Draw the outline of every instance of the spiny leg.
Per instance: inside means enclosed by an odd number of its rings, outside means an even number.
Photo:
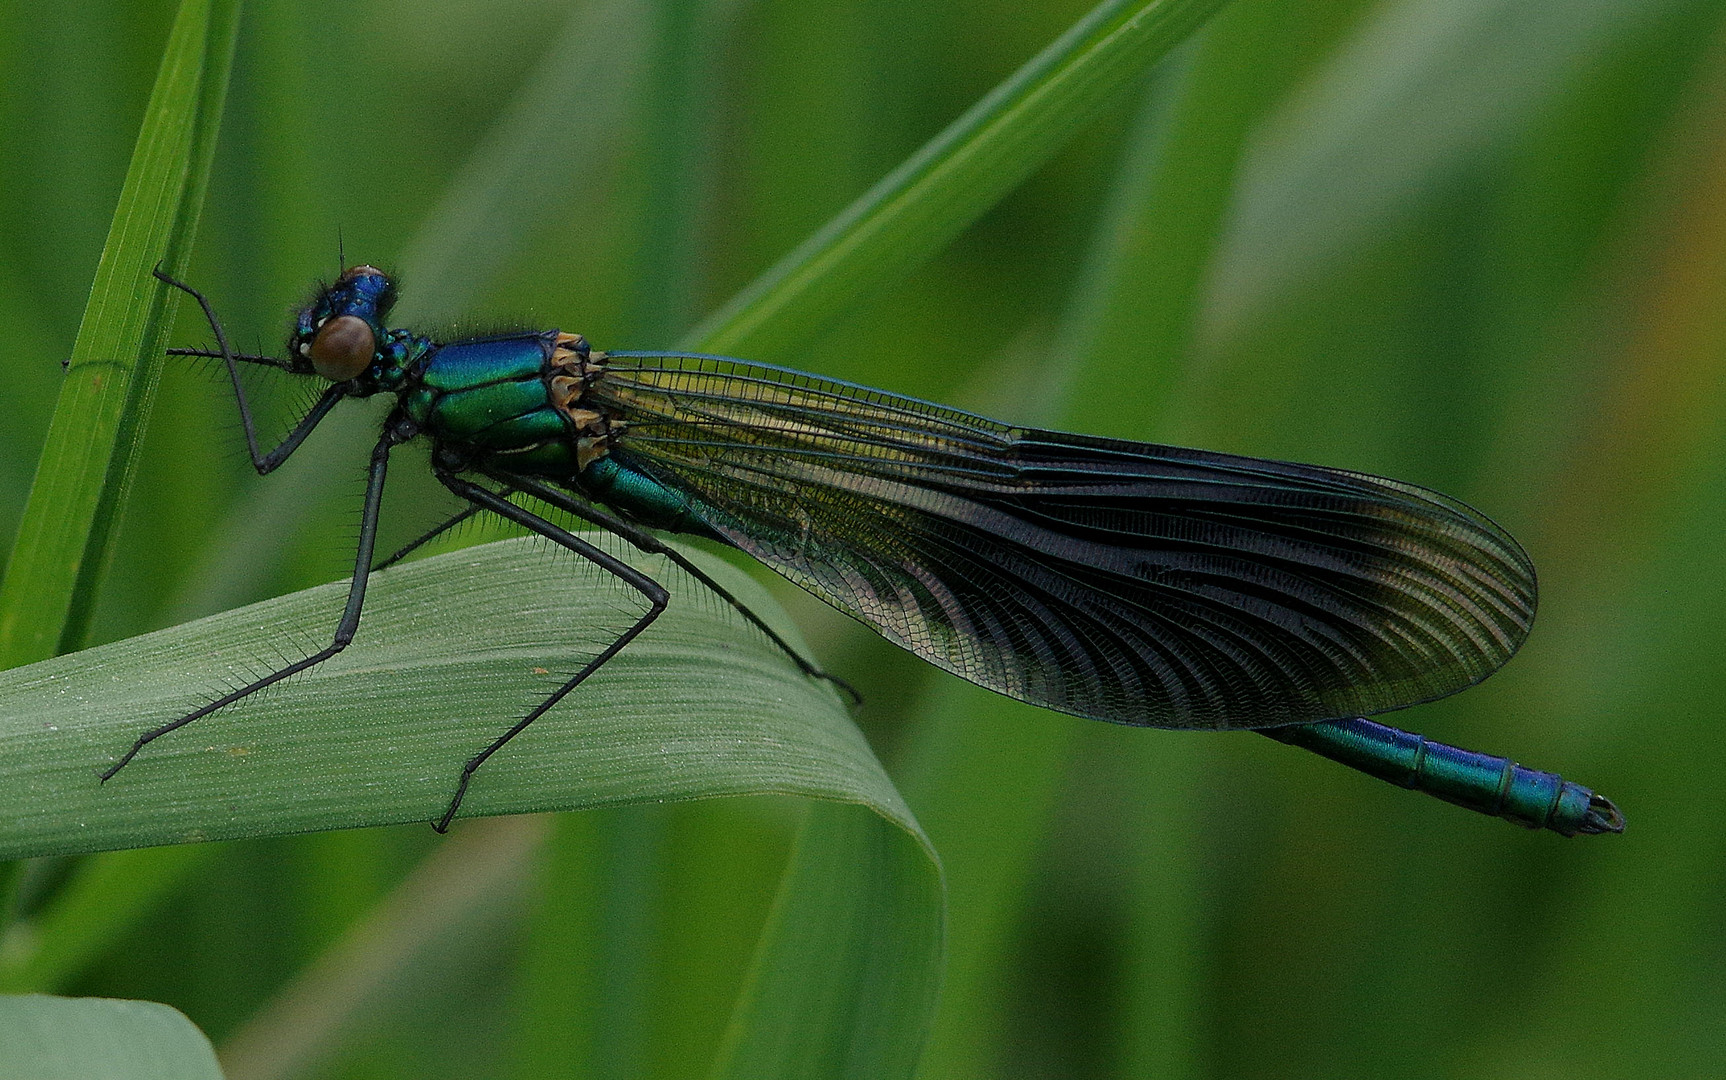
[[[641,593],[649,602],[649,610],[597,656],[523,718],[464,765],[455,794],[443,816],[432,826],[440,833],[447,831],[460,806],[474,772],[488,759],[628,645],[667,608],[670,595],[662,585],[614,557],[542,517],[512,503],[502,495],[443,470],[436,471],[439,479],[453,492],[481,509],[489,510],[556,543],[600,566]]]
[[[238,374],[237,360],[240,356],[231,350],[220,322],[207,299],[200,292],[170,276],[157,267],[152,272],[159,280],[190,295],[198,302],[218,343],[219,352],[213,353],[207,350],[169,350],[177,355],[219,356],[224,360],[236,396],[244,434],[252,462],[260,475],[267,475],[281,465],[337,403],[347,395],[345,384],[337,383],[328,387],[313,408],[299,421],[278,446],[266,453],[260,453],[253,417]],[[247,355],[244,359],[286,369],[288,365],[267,358]]]
[[[468,508],[454,515],[398,550],[372,567],[374,573],[391,567],[415,551],[444,533],[481,513],[482,507],[471,505]],[[515,492],[515,488],[507,486],[497,493],[505,498]]]
[[[331,644],[308,657],[278,670],[222,697],[187,715],[150,731],[139,737],[117,763],[99,775],[104,783],[115,775],[152,741],[293,675],[322,663],[340,652],[351,642],[359,625],[374,546],[382,494],[386,477],[389,450],[396,444],[393,432],[386,432],[372,451],[354,571],[345,608]]]
[[[728,590],[675,549],[650,532],[622,519],[576,500],[567,493],[549,484],[530,478],[512,478],[508,481],[517,489],[621,537],[643,552],[664,556],[717,595],[763,633],[808,676],[829,682],[843,691],[858,705],[863,701],[860,693],[846,681],[819,668],[803,657],[779,634]]]

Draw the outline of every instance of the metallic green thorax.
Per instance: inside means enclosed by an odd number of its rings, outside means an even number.
[[[590,407],[587,390],[604,375],[605,354],[592,352],[583,337],[553,330],[440,345],[428,344],[412,362],[397,390],[402,414],[433,439],[446,461],[463,467],[541,477],[564,484],[653,527],[710,536],[712,532],[690,514],[687,500],[614,459],[611,451],[626,425],[612,413]]]
[[[401,411],[441,446],[476,464],[492,462],[512,472],[563,479],[578,471],[582,440],[604,439],[595,414],[578,415],[572,405],[585,385],[588,362],[586,343],[575,337],[579,352],[558,343],[565,336],[553,331],[429,347],[418,359],[399,394]],[[553,379],[567,387],[561,408],[553,398]],[[603,442],[588,442],[588,457],[604,454]]]
[[[587,390],[604,376],[605,354],[592,352],[583,337],[554,330],[426,347],[411,366],[399,392],[402,413],[433,438],[445,456],[466,466],[540,477],[563,483],[652,527],[711,536],[711,530],[691,515],[687,499],[617,461],[611,452],[626,426],[615,414],[591,407]]]

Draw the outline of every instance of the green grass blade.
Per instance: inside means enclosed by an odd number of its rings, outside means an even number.
[[[95,776],[139,735],[258,670],[275,667],[284,641],[290,650],[324,637],[347,589],[339,582],[0,675],[0,857],[20,857],[435,819],[450,797],[461,764],[632,621],[641,606],[605,574],[577,573],[523,541],[507,541],[417,562],[374,577],[359,638],[344,654],[282,685],[156,742],[106,785]],[[830,686],[805,677],[768,641],[745,630],[734,613],[653,558],[633,557],[674,591],[669,613],[570,702],[529,729],[479,773],[463,807],[467,817],[772,791],[867,804],[905,830],[916,827]],[[702,561],[758,612],[775,610],[759,587],[725,563]]]
[[[98,270],[0,595],[0,667],[27,663],[72,648],[82,639],[97,585],[106,562],[142,428],[158,377],[172,297],[150,274],[158,262],[175,272],[186,259],[206,188],[237,26],[237,0],[185,0],[173,27]]]
[[[714,352],[768,360],[783,359],[859,296],[893,281],[936,252],[1043,163],[1101,109],[1224,4],[1219,0],[1105,0],[952,124],[698,327],[686,343]]]
[[[1233,335],[1304,281],[1321,280],[1340,258],[1380,237],[1386,229],[1515,135],[1571,86],[1578,73],[1599,60],[1604,45],[1638,23],[1652,22],[1679,5],[1669,0],[1588,0],[1559,7],[1508,0],[1408,0],[1382,6],[1266,128],[1241,177],[1233,230],[1216,266],[1212,319],[1219,336]]]
[[[931,872],[932,855],[911,832],[891,828],[883,817],[828,803],[813,807],[763,937],[764,943],[713,1075],[717,1078],[805,1077],[814,1080],[853,1077],[862,1080],[912,1075],[920,1055],[938,987],[944,919],[939,876]]]
[[[1024,921],[1039,852],[1072,774],[1068,764],[1082,731],[1023,702],[1001,703],[987,691],[949,679],[933,684],[921,708],[903,782],[907,797],[942,857],[950,912],[945,978],[925,1058],[917,1075],[932,1080],[962,1080],[998,1075],[1001,1029],[1007,1024],[1013,981],[1022,960],[1014,931]]]
[[[169,1006],[148,1002],[90,998],[78,999],[34,995],[0,998],[0,1074],[0,1080],[223,1080],[211,1044],[185,1016]]]
[[[643,84],[648,16],[643,0],[608,0],[576,8],[549,51],[557,62],[538,65],[480,146],[471,154],[401,254],[402,275],[410,284],[397,314],[409,322],[422,312],[450,313],[469,310],[489,282],[555,214],[596,182],[596,161],[620,152],[614,146]],[[576,78],[571,72],[605,72],[602,78]]]
[[[115,945],[132,926],[150,914],[188,875],[212,858],[217,849],[209,846],[184,846],[167,849],[112,852],[79,861],[69,881],[55,893],[51,902],[31,918],[26,942],[0,953],[0,992],[63,991],[94,961]]]
[[[486,926],[508,919],[516,897],[524,890],[554,819],[546,816],[514,816],[478,821],[439,844],[414,870],[281,988],[239,1029],[223,1038],[219,1053],[230,1080],[287,1080],[296,1076],[341,1074],[331,1066],[355,1028],[374,1018],[412,1008],[426,968],[436,966],[452,943],[470,943],[484,935]],[[571,815],[568,820],[584,820],[592,815]]]

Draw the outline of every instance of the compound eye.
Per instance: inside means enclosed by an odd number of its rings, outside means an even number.
[[[316,373],[334,382],[344,382],[361,374],[372,362],[375,350],[375,338],[368,324],[358,316],[344,315],[329,320],[317,330],[309,351],[309,355]]]

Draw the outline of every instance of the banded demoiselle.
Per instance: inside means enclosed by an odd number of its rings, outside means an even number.
[[[387,274],[364,264],[348,270],[299,310],[284,358],[234,353],[207,299],[158,270],[157,276],[200,302],[218,347],[170,351],[225,361],[254,466],[265,475],[281,464],[339,401],[391,392],[397,399],[371,454],[353,581],[332,644],[139,737],[102,778],[110,779],[150,742],[342,651],[359,629],[390,451],[421,435],[430,438],[435,477],[470,506],[508,519],[600,566],[646,598],[647,612],[540,704],[464,764],[436,829],[448,829],[479,766],[645,631],[669,601],[661,584],[514,500],[524,495],[665,557],[718,594],[813,677],[829,678],[655,532],[694,535],[741,550],[924,660],[991,690],[1050,709],[1123,724],[1170,728],[1250,729],[1479,812],[1568,835],[1622,831],[1624,820],[1610,801],[1558,776],[1428,740],[1366,719],[1465,689],[1498,669],[1526,638],[1535,610],[1535,570],[1505,530],[1465,504],[1411,484],[1336,469],[1004,425],[960,410],[788,369],[698,353],[594,351],[582,336],[553,329],[441,342],[385,323],[397,289]],[[276,448],[261,453],[237,363],[261,364],[326,382],[317,402]]]

